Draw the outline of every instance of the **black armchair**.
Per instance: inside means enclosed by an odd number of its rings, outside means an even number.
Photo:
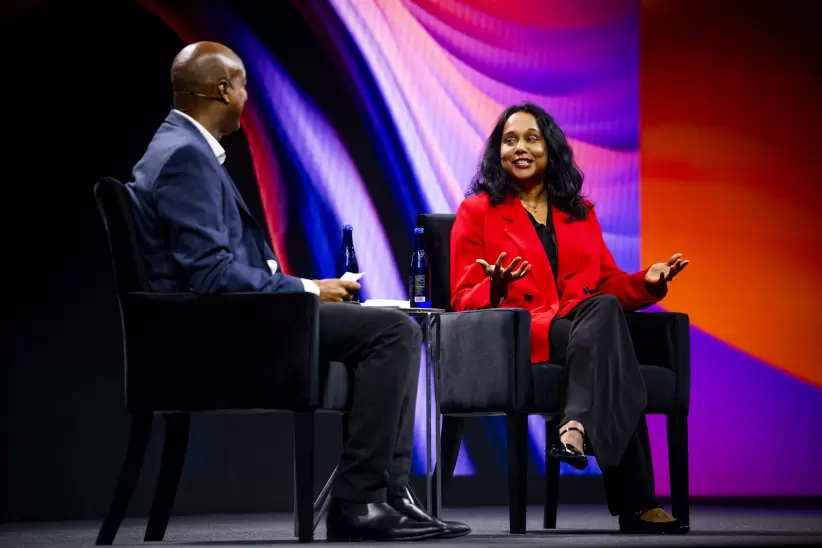
[[[490,309],[486,310],[444,314],[441,318],[440,366],[437,390],[443,420],[441,434],[441,460],[436,467],[444,486],[453,475],[462,435],[464,416],[505,415],[507,419],[510,533],[524,533],[526,528],[527,446],[527,418],[529,414],[560,415],[562,365],[550,363],[530,364],[530,313],[521,309]],[[672,507],[673,516],[685,523],[689,523],[687,422],[690,394],[690,367],[689,322],[687,315],[679,313],[642,312],[625,314],[647,389],[648,401],[647,413],[666,414],[667,421]],[[432,270],[432,306],[450,310],[450,237],[455,215],[430,214],[418,216],[417,225],[425,229],[425,243]],[[544,513],[544,528],[556,528],[557,498],[561,463],[546,454],[546,499]],[[546,440],[550,438],[554,427],[546,420]]]
[[[319,299],[312,294],[235,294],[200,296],[188,293],[151,293],[145,266],[139,249],[130,200],[125,186],[115,179],[104,178],[95,185],[94,194],[107,232],[116,281],[123,331],[126,406],[131,418],[131,430],[126,455],[113,499],[98,534],[97,544],[111,545],[124,517],[142,466],[155,413],[165,416],[165,436],[162,462],[144,541],[162,541],[172,509],[186,453],[191,412],[256,411],[286,410],[294,412],[296,512],[299,541],[310,541],[313,537],[314,412],[320,408],[342,411],[350,407],[350,379],[343,365],[318,361],[318,323]]]

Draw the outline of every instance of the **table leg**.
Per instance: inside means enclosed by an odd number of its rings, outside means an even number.
[[[425,346],[426,354],[425,364],[426,374],[425,376],[426,380],[425,394],[426,402],[426,504],[429,515],[433,510],[432,506],[433,498],[433,484],[432,455],[431,394],[432,361],[431,360],[431,318],[429,314],[422,315],[423,331],[423,342]]]
[[[435,339],[432,345],[432,352],[434,357],[433,364],[434,370],[432,388],[434,403],[435,431],[435,467],[439,467],[439,471],[436,475],[436,480],[433,488],[435,492],[435,502],[432,515],[438,518],[441,516],[442,506],[442,484],[441,480],[443,471],[440,466],[441,462],[441,418],[438,385],[439,387],[440,361],[440,334],[441,328],[440,315],[435,315],[433,320],[436,325]]]

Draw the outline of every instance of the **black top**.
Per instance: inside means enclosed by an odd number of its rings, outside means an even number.
[[[555,232],[553,226],[552,209],[549,201],[546,225],[540,223],[526,210],[535,230],[548,258],[554,277],[556,283],[558,268],[558,253]]]

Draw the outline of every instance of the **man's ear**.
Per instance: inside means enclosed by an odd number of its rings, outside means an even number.
[[[227,89],[230,85],[228,81],[222,78],[218,84],[218,93],[220,97],[225,104],[229,104],[231,99]]]

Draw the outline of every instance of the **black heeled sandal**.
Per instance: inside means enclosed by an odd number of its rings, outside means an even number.
[[[587,448],[584,431],[576,427],[568,427],[559,432],[558,437],[549,450],[549,456],[566,463],[578,470],[584,470],[588,465],[588,459],[585,455],[585,451],[581,452],[575,447],[561,442],[561,437],[566,433],[570,431],[575,431],[580,433],[583,437],[583,451]]]
[[[669,535],[682,534],[687,534],[690,530],[689,525],[676,520],[669,522],[651,522],[642,519],[642,515],[649,510],[644,510],[626,514],[619,515],[619,525],[620,533],[637,535],[644,534],[665,534]],[[660,505],[654,508],[664,508]]]

